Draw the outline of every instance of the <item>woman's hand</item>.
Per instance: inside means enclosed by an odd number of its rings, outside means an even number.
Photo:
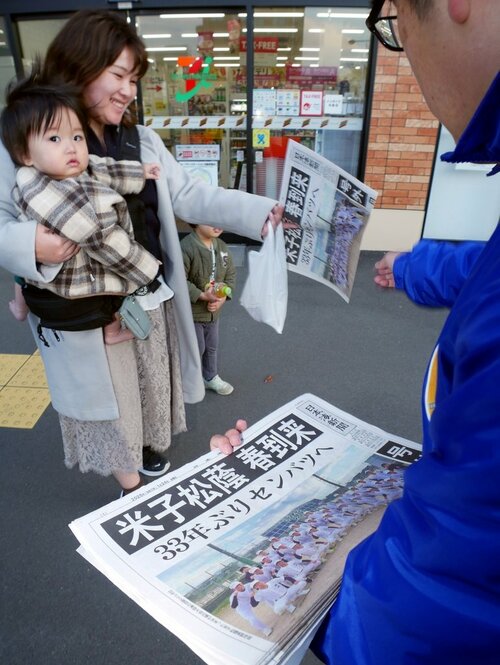
[[[284,210],[284,205],[276,204],[269,213],[263,226],[261,234],[262,238],[265,238],[267,234],[269,229],[270,224],[274,230],[282,222],[282,218]]]
[[[223,435],[216,434],[211,437],[210,442],[210,447],[212,451],[219,450],[225,454],[231,454],[235,448],[240,445],[242,441],[241,437],[241,433],[247,429],[247,422],[242,419],[238,419],[234,428],[230,429]]]
[[[80,249],[79,245],[63,237],[56,234],[49,229],[37,223],[35,238],[35,255],[37,263],[49,265],[62,263],[68,260],[78,253]]]
[[[279,224],[283,224],[283,229],[290,229],[299,228],[298,224],[291,222],[282,222],[282,219],[284,210],[284,206],[280,204],[276,204],[269,213],[267,218],[262,229],[261,235],[263,239],[267,236],[270,226],[275,230]]]
[[[393,267],[395,259],[401,254],[397,252],[387,252],[382,259],[375,264],[375,269],[377,273],[374,278],[375,283],[380,286],[386,288],[394,288],[395,284],[393,272]]]

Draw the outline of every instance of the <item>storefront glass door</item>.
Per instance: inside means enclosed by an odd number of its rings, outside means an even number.
[[[5,91],[9,83],[15,76],[15,72],[14,61],[6,39],[6,30],[3,18],[0,16],[0,110],[3,106],[3,103]]]
[[[239,49],[235,43],[234,26],[238,11],[177,13],[172,11],[154,15],[137,17],[137,29],[147,46],[150,68],[142,84],[142,95],[145,124],[154,128],[177,159],[194,174],[212,183],[228,187],[235,186],[238,173],[234,152],[238,145],[245,146],[246,108],[246,82],[237,75],[240,65]],[[238,139],[243,132],[243,140]]]
[[[255,166],[255,191],[276,198],[279,194],[284,154],[288,139],[296,140],[329,159],[355,176],[358,170],[366,93],[367,72],[370,38],[364,22],[367,10],[343,8],[329,9],[314,7],[298,8],[260,9],[254,13],[253,126],[253,142]]]
[[[141,85],[138,99],[139,119],[158,133],[175,158],[194,174],[215,184],[246,189],[278,198],[280,174],[287,139],[298,140],[353,174],[357,174],[360,160],[370,39],[364,23],[367,9],[302,7],[255,9],[250,24],[244,9],[233,8],[215,11],[143,10],[128,14],[146,45],[150,67]],[[35,19],[17,21],[24,65],[28,67],[35,54],[43,54],[65,18]],[[246,38],[249,24],[253,32],[253,44]],[[251,179],[247,177],[247,162],[252,164]]]

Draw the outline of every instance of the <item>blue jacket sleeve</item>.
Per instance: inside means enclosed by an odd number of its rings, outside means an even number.
[[[458,243],[428,240],[423,240],[416,245],[411,252],[400,255],[394,263],[393,271],[396,288],[403,289],[411,300],[418,304],[434,307],[451,307],[456,299],[475,262],[485,246],[484,242],[462,242]]]

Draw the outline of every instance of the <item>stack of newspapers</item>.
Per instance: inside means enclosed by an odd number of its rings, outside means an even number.
[[[230,456],[212,452],[127,496],[69,524],[81,545],[78,552],[159,622],[185,643],[208,664],[299,664],[313,632],[336,598],[347,553],[375,529],[387,504],[401,495],[403,470],[420,456],[419,445],[386,433],[338,409],[312,394],[302,395],[267,416],[244,432],[244,443]]]

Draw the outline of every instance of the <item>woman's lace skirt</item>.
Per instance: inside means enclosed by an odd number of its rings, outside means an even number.
[[[82,421],[59,415],[62,433],[66,466],[70,468],[78,464],[81,472],[92,471],[102,475],[109,475],[115,471],[134,472],[142,466],[142,447],[148,446],[159,452],[165,452],[170,445],[172,435],[186,430],[185,413],[182,389],[178,339],[174,318],[172,300],[162,303],[157,309],[148,311],[153,324],[151,333],[147,340],[137,340],[106,346],[106,350],[111,376],[120,413],[119,419],[110,421]]]

